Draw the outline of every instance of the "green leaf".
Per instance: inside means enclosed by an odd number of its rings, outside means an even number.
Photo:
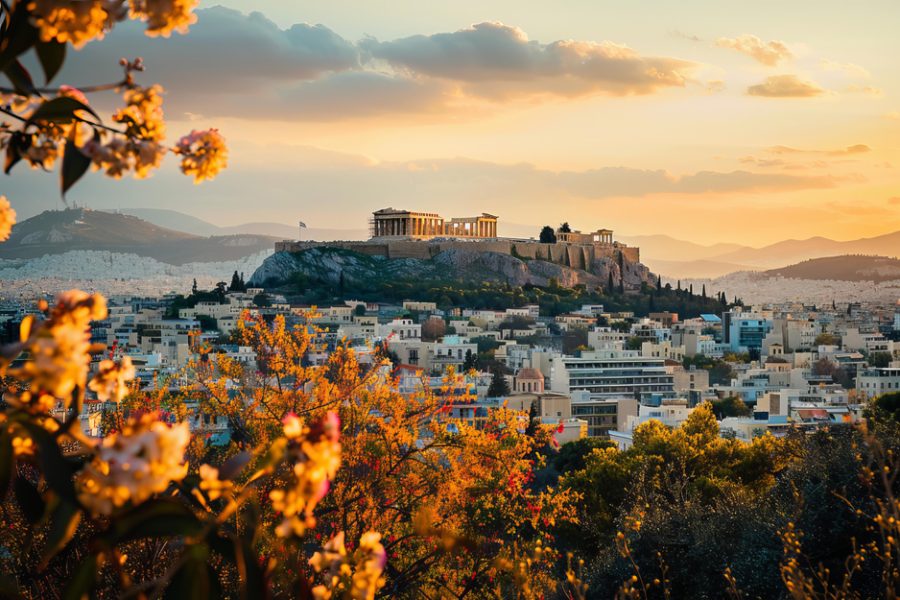
[[[4,431],[0,437],[0,504],[4,501],[11,482],[15,464],[15,460],[12,445],[12,438],[8,431]]]
[[[11,133],[8,143],[4,167],[4,173],[9,174],[12,168],[21,160],[25,151],[30,147],[31,141],[31,136],[18,131]]]
[[[38,41],[38,31],[31,22],[30,16],[26,7],[29,2],[15,2],[15,9],[12,14],[4,37],[0,43],[0,70],[5,71],[8,65],[12,63],[19,56],[31,48]]]
[[[209,548],[201,543],[185,548],[185,561],[175,574],[162,596],[167,599],[182,600],[200,600],[221,597],[221,592],[217,575],[207,564],[209,553]]]
[[[95,585],[98,566],[98,560],[96,555],[90,554],[80,563],[70,579],[63,593],[62,600],[80,600],[88,595],[90,591]]]
[[[38,570],[43,570],[49,562],[73,537],[81,520],[82,512],[78,507],[64,501],[60,501],[52,512],[50,522],[50,528],[47,535],[47,541]]]
[[[36,53],[41,64],[45,77],[46,83],[50,83],[52,79],[56,76],[62,67],[65,60],[67,44],[52,41],[50,42],[38,42],[35,47]]]
[[[61,195],[65,197],[66,192],[86,173],[91,164],[91,159],[82,153],[75,143],[75,127],[73,127],[66,142],[61,171]]]
[[[35,87],[29,71],[16,58],[7,64],[3,71],[9,80],[13,85],[17,93],[26,96],[39,95]]]
[[[73,465],[64,458],[55,438],[43,428],[33,423],[23,421],[23,425],[28,431],[30,436],[37,446],[37,456],[43,477],[51,488],[61,499],[74,505],[78,505],[73,481],[74,471]]]
[[[14,482],[14,494],[20,509],[28,521],[32,524],[37,523],[41,518],[45,511],[45,503],[36,486],[29,480],[23,476],[17,476]]]
[[[99,121],[101,120],[91,107],[73,98],[66,96],[61,96],[44,101],[29,118],[27,123],[31,124],[37,121],[45,121],[59,123],[69,123],[76,119],[75,112],[80,110],[88,112]]]
[[[172,499],[161,498],[146,502],[125,512],[114,520],[110,527],[103,535],[103,539],[112,546],[125,541],[148,537],[194,536],[202,530],[203,526],[190,509],[182,503]]]

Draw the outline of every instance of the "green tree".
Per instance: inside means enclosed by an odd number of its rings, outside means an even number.
[[[492,375],[492,379],[487,392],[487,397],[498,398],[509,395],[510,391],[508,381],[500,369],[495,369]]]
[[[559,231],[563,233],[571,233],[571,229],[569,223],[567,222],[563,222],[560,226]]]
[[[547,225],[541,229],[539,237],[539,241],[542,243],[552,244],[557,242],[556,234],[551,226]]]
[[[712,410],[716,418],[720,420],[727,417],[745,417],[751,414],[749,406],[742,400],[738,397],[734,396],[729,396],[725,398],[713,400],[711,403]]]

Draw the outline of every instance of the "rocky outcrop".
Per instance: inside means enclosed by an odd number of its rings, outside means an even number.
[[[655,283],[652,275],[643,264],[624,261],[621,266],[618,261],[604,258],[593,261],[586,270],[573,268],[544,260],[525,259],[497,252],[448,249],[429,259],[411,258],[388,259],[381,256],[370,256],[343,249],[322,247],[309,249],[298,252],[277,252],[266,259],[249,280],[250,284],[272,286],[301,278],[309,280],[362,285],[369,281],[402,280],[423,280],[472,282],[489,281],[519,286],[528,284],[546,286],[553,280],[565,288],[581,284],[590,288],[607,287],[611,273],[616,286],[624,274],[625,289],[638,289],[642,282]]]

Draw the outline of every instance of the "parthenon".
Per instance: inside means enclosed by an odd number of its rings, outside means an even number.
[[[371,233],[373,238],[397,237],[419,239],[442,237],[465,238],[497,238],[497,216],[483,213],[479,216],[472,217],[452,218],[447,221],[439,214],[404,210],[389,208],[374,211],[371,223]]]

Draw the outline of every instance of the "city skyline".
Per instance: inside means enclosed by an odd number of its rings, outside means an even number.
[[[376,7],[350,2],[292,4],[236,1],[203,4],[191,34],[160,41],[141,37],[138,26],[127,23],[69,58],[62,79],[80,83],[114,56],[140,54],[149,67],[139,80],[160,83],[169,91],[165,104],[171,139],[192,128],[217,126],[230,142],[232,167],[216,181],[198,188],[177,177],[171,164],[149,181],[110,182],[91,174],[70,195],[71,201],[94,208],[170,208],[225,225],[254,221],[295,222],[299,216],[315,227],[362,228],[368,212],[387,206],[413,205],[465,214],[485,206],[513,223],[575,222],[583,230],[607,226],[625,235],[665,233],[700,243],[731,242],[759,246],[784,239],[824,236],[842,241],[900,230],[900,188],[895,184],[900,152],[893,140],[900,129],[900,85],[894,68],[900,46],[884,17],[899,9],[885,1],[849,10],[837,2],[756,3],[751,7],[698,1],[624,6],[574,1],[557,11],[499,1],[436,7],[421,15],[407,1]],[[3,188],[22,218],[59,205],[56,178],[37,172],[5,180]],[[109,81],[116,79],[116,64],[108,64]]]

